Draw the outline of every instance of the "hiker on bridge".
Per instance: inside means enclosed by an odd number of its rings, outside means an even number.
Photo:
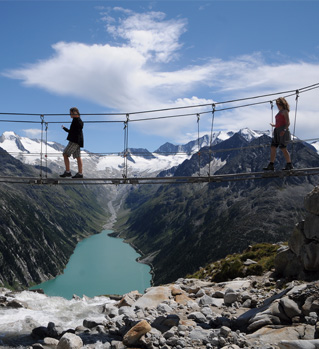
[[[83,122],[81,119],[79,110],[75,107],[70,109],[70,115],[72,119],[71,125],[69,129],[62,125],[62,129],[68,133],[67,139],[69,142],[63,152],[65,167],[65,172],[59,177],[83,178],[83,166],[80,152],[80,148],[84,146],[83,129]],[[73,154],[73,158],[77,160],[78,168],[78,173],[72,176],[70,168],[70,164],[69,157]]]
[[[269,171],[274,171],[274,163],[278,146],[282,151],[286,161],[286,166],[282,170],[288,171],[293,169],[290,155],[287,149],[287,146],[291,139],[289,128],[290,122],[289,118],[289,114],[290,108],[288,103],[285,98],[281,97],[276,100],[276,104],[279,111],[275,117],[276,122],[275,124],[271,123],[270,126],[274,127],[273,136],[272,140],[271,147],[270,161],[267,167],[263,168],[264,170]]]

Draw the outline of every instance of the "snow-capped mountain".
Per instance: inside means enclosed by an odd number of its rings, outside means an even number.
[[[255,139],[258,138],[263,135],[267,135],[267,136],[271,137],[270,131],[262,131],[252,130],[248,128],[242,128],[238,133],[245,139],[249,142],[250,142]]]
[[[42,150],[41,147],[41,141],[37,139],[32,139],[25,137],[21,137],[13,132],[11,131],[5,131],[0,138],[0,146],[5,150],[11,155],[20,160],[24,163],[34,165],[38,165],[40,162],[42,152],[44,158],[46,151],[50,157],[50,161],[57,161],[61,156],[61,152],[63,151],[64,147],[60,144],[54,142],[50,142],[46,143],[42,142]]]
[[[319,142],[317,141],[313,142],[311,144],[316,150],[319,155]]]
[[[217,144],[233,136],[235,132],[230,132],[221,131],[214,132],[211,139],[210,135],[206,135],[196,140],[191,141],[183,145],[175,145],[171,143],[166,143],[152,153],[146,149],[129,149],[127,157],[127,168],[129,176],[145,176],[156,175],[162,171],[168,170],[180,164],[203,147]],[[57,173],[63,171],[64,163],[62,154],[64,146],[58,143],[50,141],[46,143],[39,140],[20,136],[11,131],[5,131],[0,138],[0,146],[10,154],[24,163],[36,166],[41,166],[48,167],[52,172]],[[83,161],[86,176],[99,177],[121,177],[125,170],[123,154],[98,155],[82,149],[81,154]],[[268,131],[254,131],[246,128],[237,132],[249,142],[254,139],[266,134],[268,135]],[[76,171],[76,162],[71,161],[74,171]]]
[[[175,145],[168,142],[163,145],[156,150],[155,149],[155,153],[160,154],[168,156],[173,154],[182,153],[193,154],[201,148],[207,146],[212,142],[212,146],[213,145],[217,144],[227,139],[235,133],[231,131],[229,132],[222,131],[217,132],[213,133],[211,142],[209,135],[205,135],[200,138],[196,140],[191,141],[184,145]]]

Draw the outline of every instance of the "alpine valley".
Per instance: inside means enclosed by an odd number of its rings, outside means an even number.
[[[253,243],[286,241],[296,223],[302,219],[304,214],[303,198],[318,182],[319,176],[301,176],[234,182],[179,184],[118,185],[90,186],[86,184],[74,186],[62,185],[0,184],[0,285],[17,289],[45,281],[61,273],[79,240],[87,236],[100,232],[103,226],[114,229],[114,235],[122,237],[142,254],[141,261],[153,266],[155,285],[173,281],[196,271],[202,266],[229,254],[241,251]],[[268,163],[270,138],[267,132],[244,129],[237,132],[215,132],[211,141],[208,135],[183,145],[165,144],[153,152],[143,149],[129,149],[128,164],[128,176],[143,177],[166,176],[196,176],[200,173],[223,174],[260,171]],[[52,141],[41,145],[41,141],[19,136],[9,131],[0,136],[1,162],[0,177],[36,177],[43,169],[48,177],[56,177],[64,168],[62,153],[63,146]],[[85,177],[123,177],[123,156],[97,155],[85,150],[82,153]],[[294,142],[293,163],[296,168],[319,167],[319,157],[315,144]],[[284,166],[284,160],[279,151],[276,166]],[[41,148],[46,150],[47,156],[41,160],[40,156]],[[200,148],[200,160],[198,154]]]

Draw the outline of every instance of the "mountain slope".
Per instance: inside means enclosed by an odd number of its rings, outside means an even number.
[[[303,197],[318,181],[318,177],[303,177],[277,178],[250,181],[158,186],[138,188],[127,197],[126,206],[130,211],[126,224],[118,225],[117,232],[144,252],[146,258],[150,256],[155,272],[155,284],[166,283],[193,272],[210,261],[216,260],[229,254],[243,250],[253,243],[262,242],[275,242],[286,240],[296,223],[302,219],[303,211]],[[270,138],[265,135],[249,142],[242,134],[238,133],[227,140],[214,146],[213,151],[214,159],[223,164],[215,173],[232,173],[261,171],[262,167],[268,163]],[[319,165],[319,157],[313,148],[297,142],[294,146],[293,156],[295,167],[313,167]],[[194,176],[198,170],[198,157],[195,155],[183,163],[174,172],[175,176]],[[209,152],[204,147],[201,151],[201,166],[206,167],[210,160]],[[285,165],[282,155],[278,153],[276,166]]]
[[[12,285],[27,285],[40,282],[62,271],[78,239],[98,231],[106,219],[106,208],[114,203],[120,207],[129,192],[124,208],[130,210],[130,214],[119,218],[117,227],[122,236],[144,252],[145,256],[151,256],[155,270],[155,282],[159,283],[173,280],[194,271],[209,260],[222,257],[226,254],[244,249],[251,242],[284,240],[303,213],[302,200],[305,193],[310,191],[317,178],[292,177],[281,179],[266,179],[259,181],[247,181],[227,183],[193,184],[158,186],[85,186],[77,187],[16,185],[0,184],[0,238],[2,243],[0,247],[0,282]],[[209,137],[205,136],[200,139],[200,158],[197,153],[198,141],[193,141],[183,146],[165,145],[164,150],[173,154],[162,154],[150,153],[145,149],[130,149],[130,174],[154,176],[164,169],[159,175],[180,176],[197,176],[199,171],[205,176],[210,170],[212,174],[258,171],[268,162],[270,138],[264,133],[245,129],[237,133],[215,133],[212,150],[207,146]],[[10,151],[17,150],[13,155],[29,163],[39,164],[39,141],[27,139],[8,132],[3,135],[0,140]],[[119,162],[115,162],[107,156],[99,156],[83,152],[87,176],[120,176],[123,169]],[[0,176],[38,176],[38,172],[2,151]],[[293,153],[293,162],[300,167],[314,167],[318,165],[318,155],[312,146],[296,142]],[[62,169],[61,145],[51,142],[53,157],[47,162],[54,175]],[[282,156],[278,151],[277,166],[284,163]]]
[[[3,132],[0,138],[0,146],[17,159],[26,164],[38,166],[48,167],[49,173],[58,173],[64,170],[64,163],[62,154],[64,146],[58,143],[50,141],[46,143],[39,140],[20,136],[11,131]],[[168,154],[171,156],[166,156],[162,154],[154,154],[143,148],[129,148],[127,159],[129,176],[135,175],[144,176],[150,176],[156,174],[162,170],[168,169],[179,164],[190,156],[186,153],[180,154]],[[122,177],[123,172],[124,160],[122,153],[108,154],[94,154],[82,149],[81,154],[83,162],[83,166],[86,177]],[[75,161],[71,161],[72,170],[77,170]],[[41,151],[42,153],[42,161],[41,158]]]
[[[72,187],[29,185],[0,183],[0,284],[16,288],[29,286],[41,282],[62,272],[78,241],[88,235],[100,232],[102,225],[105,221],[107,213],[96,199],[94,192],[83,187],[79,189]],[[26,165],[15,159],[0,148],[1,165],[0,170],[0,176],[37,176],[39,172],[30,166]]]
[[[198,151],[198,146],[202,148],[210,145],[210,136],[205,135],[196,140],[191,141],[184,145],[174,145],[170,143],[166,143],[153,152],[149,152],[147,149],[139,148],[129,148],[127,157],[128,171],[128,176],[154,176],[163,171],[168,171],[165,173],[171,173],[171,168],[179,166],[185,159],[190,159],[191,155]],[[64,170],[64,163],[62,154],[64,146],[58,143],[50,141],[46,143],[38,139],[32,139],[20,136],[11,131],[3,132],[0,138],[0,146],[17,159],[26,164],[38,166],[48,167],[48,173],[58,173]],[[86,150],[82,150],[83,167],[86,177],[122,177],[124,170],[124,161],[123,154],[119,153],[113,154],[93,154]],[[226,140],[234,134],[233,132],[227,132],[221,131],[213,133],[211,143],[215,145]],[[253,131],[248,129],[244,129],[239,132],[248,142],[266,133],[262,131]],[[72,170],[76,170],[76,162],[71,161]],[[40,155],[42,151],[42,162]]]

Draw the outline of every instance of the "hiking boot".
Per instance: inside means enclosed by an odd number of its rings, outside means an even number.
[[[83,178],[83,174],[77,173],[73,176],[71,177],[73,178]]]
[[[286,168],[283,168],[284,171],[288,171],[293,169],[293,167],[291,163],[287,163],[285,167]]]
[[[263,170],[268,171],[274,171],[274,164],[273,163],[269,163],[268,166],[263,168]]]
[[[69,172],[65,171],[62,175],[59,176],[64,178],[67,177],[71,177],[72,176],[71,172]]]

